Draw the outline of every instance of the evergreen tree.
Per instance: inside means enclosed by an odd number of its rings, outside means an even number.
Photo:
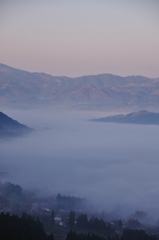
[[[71,229],[74,225],[75,221],[75,211],[70,211],[69,215],[68,224]]]
[[[48,236],[46,240],[54,240],[53,234],[52,234]]]
[[[53,227],[55,224],[55,214],[54,210],[51,211],[50,222]]]
[[[24,214],[23,215],[21,218],[16,215],[13,215],[11,216],[8,214],[1,213],[0,216],[0,240],[45,240],[46,238],[46,234],[43,229],[42,223],[38,220],[40,219],[35,220],[30,215]]]

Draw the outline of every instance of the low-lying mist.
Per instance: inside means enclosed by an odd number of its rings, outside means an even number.
[[[104,210],[108,212],[118,209],[120,213],[127,214],[131,213],[136,210],[142,210],[149,213],[157,218],[159,215],[158,209],[159,191],[159,158],[159,146],[158,142],[159,130],[158,126],[131,125],[125,124],[100,123],[88,121],[88,119],[106,116],[109,113],[63,111],[49,108],[51,109],[25,110],[16,110],[6,109],[2,110],[5,114],[30,127],[33,127],[37,131],[25,137],[7,140],[0,142],[0,150],[1,156],[0,167],[0,171],[7,174],[1,174],[1,181],[10,181],[20,185],[24,188],[37,189],[41,191],[44,195],[50,195],[59,193],[63,194],[84,197],[92,202],[99,211]]]

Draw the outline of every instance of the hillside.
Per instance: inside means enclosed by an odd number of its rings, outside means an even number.
[[[15,105],[17,106],[45,104],[72,104],[76,107],[84,109],[117,109],[121,110],[146,108],[149,109],[157,109],[159,105],[159,78],[153,79],[141,76],[133,76],[123,77],[110,74],[103,74],[73,78],[58,76],[53,76],[43,73],[32,73],[12,68],[3,64],[0,64],[0,105]]]
[[[141,110],[143,111],[134,112],[129,114],[123,115],[123,114],[112,116],[106,117],[104,118],[94,119],[91,121],[102,122],[121,123],[134,124],[138,124],[155,125],[159,125],[159,113],[155,113],[146,111],[147,110]]]
[[[0,112],[0,138],[8,137],[12,137],[21,136],[25,135],[35,130],[32,129],[27,127],[28,126],[23,125],[4,114],[5,113]]]

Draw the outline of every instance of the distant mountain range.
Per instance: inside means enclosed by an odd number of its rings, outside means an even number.
[[[157,109],[159,105],[159,78],[153,79],[141,76],[133,76],[123,77],[110,74],[105,74],[85,76],[73,78],[62,76],[53,76],[43,73],[32,73],[16,69],[0,63],[0,104],[4,106],[5,105],[28,106],[40,104],[66,104],[75,106],[76,108],[87,109],[129,110],[130,109]]]
[[[22,136],[32,132],[33,131],[34,131],[33,129],[29,128],[26,126],[16,121],[4,114],[5,113],[0,112],[0,139],[6,137],[13,137]]]
[[[149,112],[145,110],[140,110],[142,111],[134,112],[129,114],[123,115],[123,114],[112,116],[107,117],[103,118],[96,119],[92,119],[92,121],[100,122],[119,123],[135,124],[139,124],[154,125],[159,125],[159,113],[157,113]]]

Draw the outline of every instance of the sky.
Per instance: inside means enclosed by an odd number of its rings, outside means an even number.
[[[44,72],[53,75],[68,76],[73,77],[104,73],[110,73],[123,76],[134,75],[141,75],[149,77],[159,77],[159,69],[158,65],[159,61],[159,0],[77,0],[0,0],[0,62],[16,68],[26,70],[32,72]]]

